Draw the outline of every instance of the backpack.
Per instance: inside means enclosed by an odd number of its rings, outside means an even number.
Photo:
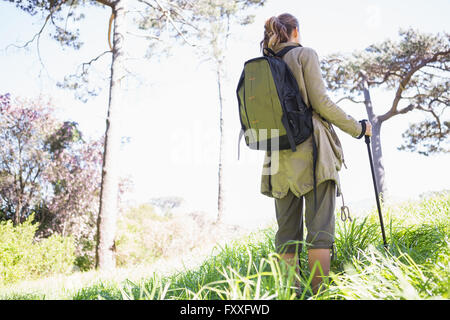
[[[287,64],[281,58],[289,51],[300,46],[287,46],[277,53],[268,48],[264,49],[263,56],[246,61],[236,90],[238,102],[241,127],[238,143],[238,160],[240,155],[239,145],[243,136],[248,147],[255,150],[263,150],[270,151],[290,149],[294,152],[298,146],[313,134],[312,111],[305,103],[300,93],[297,81]],[[317,147],[313,135],[313,169],[314,193],[316,199],[316,177]],[[269,186],[271,187],[269,174]]]

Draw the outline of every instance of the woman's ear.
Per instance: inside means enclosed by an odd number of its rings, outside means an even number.
[[[296,28],[292,30],[291,39],[291,41],[296,42],[300,43],[299,42],[299,31],[297,27]]]

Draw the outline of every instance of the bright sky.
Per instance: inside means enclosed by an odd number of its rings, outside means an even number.
[[[135,184],[134,199],[141,202],[159,196],[182,196],[187,202],[188,207],[215,214],[217,197],[218,123],[218,98],[215,77],[210,66],[195,55],[192,48],[175,46],[169,58],[142,59],[146,48],[141,39],[131,36],[128,44],[129,68],[136,75],[128,80],[126,102],[123,106],[121,127],[123,135],[131,138],[130,143],[122,148],[121,161],[122,174],[130,174]],[[351,52],[388,38],[396,39],[400,28],[414,27],[426,32],[450,32],[450,1],[349,1],[305,1],[269,0],[265,7],[257,10],[255,23],[244,29],[235,27],[227,56],[227,77],[224,84],[225,110],[225,220],[245,225],[258,226],[274,218],[274,200],[260,194],[260,177],[264,153],[247,149],[243,141],[241,145],[241,160],[237,162],[237,142],[239,127],[235,89],[243,64],[247,59],[258,56],[264,21],[271,16],[286,12],[292,13],[299,19],[302,44],[315,49],[321,57],[336,51]],[[0,1],[0,93],[8,92],[15,96],[35,97],[40,94],[52,97],[61,117],[77,121],[85,135],[98,136],[104,133],[108,92],[107,81],[99,95],[84,103],[75,100],[72,92],[57,88],[55,83],[73,72],[82,62],[86,62],[107,49],[107,23],[110,12],[99,8],[86,10],[86,16],[80,30],[84,46],[78,51],[63,48],[44,34],[40,40],[40,53],[45,69],[39,63],[35,43],[27,50],[6,47],[10,44],[22,44],[31,38],[41,25],[40,17],[31,17],[6,2]],[[417,197],[420,193],[435,190],[450,189],[450,154],[428,157],[396,150],[401,143],[401,134],[410,122],[421,119],[422,113],[393,118],[382,126],[382,139],[387,185],[392,196],[399,198]],[[350,209],[375,204],[369,163],[365,143],[337,130],[342,143],[348,169],[341,171],[341,181],[346,202]],[[394,92],[372,92],[375,112],[379,114],[388,109]],[[367,118],[363,106],[341,102],[341,107],[357,119]],[[94,65],[98,78],[108,78],[110,56],[105,56]]]

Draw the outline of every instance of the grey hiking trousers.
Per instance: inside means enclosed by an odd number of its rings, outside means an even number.
[[[317,211],[314,215],[314,193],[312,190],[298,199],[290,190],[286,196],[280,199],[275,199],[276,218],[278,225],[278,230],[275,236],[275,245],[278,253],[290,253],[301,252],[304,244],[310,249],[332,249],[334,243],[336,186],[334,180],[327,180],[317,185]],[[303,197],[305,200],[305,219],[307,232],[306,243],[303,240]]]

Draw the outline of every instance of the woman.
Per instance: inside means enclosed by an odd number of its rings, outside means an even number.
[[[312,289],[316,292],[321,282],[321,271],[325,277],[329,275],[331,250],[334,243],[334,231],[335,221],[334,216],[336,196],[340,194],[340,185],[338,173],[344,161],[341,145],[332,125],[335,125],[343,131],[356,138],[371,134],[371,125],[367,120],[357,122],[328,98],[323,81],[317,53],[313,49],[300,46],[298,20],[290,14],[285,13],[267,20],[265,24],[264,38],[261,42],[261,49],[270,48],[276,53],[287,46],[299,46],[285,53],[283,58],[295,76],[304,101],[313,111],[314,135],[318,149],[318,155],[316,171],[317,185],[317,211],[314,210],[312,136],[297,147],[297,151],[283,150],[266,154],[264,163],[269,163],[273,160],[279,160],[277,173],[270,175],[262,174],[261,192],[265,195],[275,198],[275,205],[278,228],[275,238],[275,245],[283,260],[291,265],[296,264],[298,269],[298,255],[302,248],[303,234],[303,197],[305,201],[305,218],[307,233],[306,241],[308,252],[308,262],[310,269],[318,262],[321,268],[317,268],[312,281]]]

